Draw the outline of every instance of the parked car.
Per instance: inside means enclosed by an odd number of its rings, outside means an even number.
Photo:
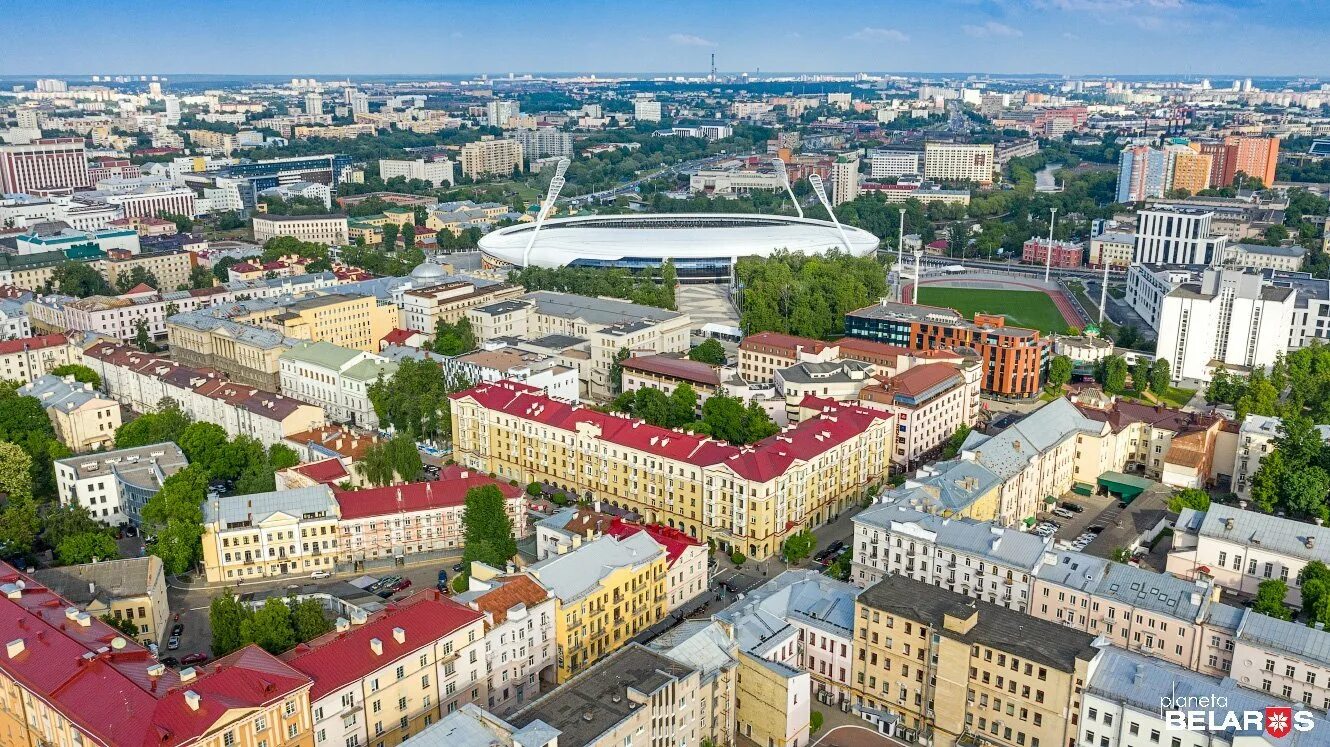
[[[424,466],[424,471],[431,473],[436,473],[440,472],[440,466],[432,464],[428,464]]]
[[[1069,501],[1065,501],[1060,504],[1060,507],[1072,512],[1079,513],[1084,511],[1084,508],[1078,504]]]
[[[1074,518],[1075,514],[1068,510],[1061,507],[1056,507],[1050,512],[1057,516],[1069,519]]]
[[[463,563],[457,563],[452,566],[452,571],[456,573],[460,573],[464,571],[465,567]]]
[[[325,579],[331,577],[331,572],[324,570],[317,570],[311,573],[311,578],[316,579]]]
[[[184,665],[193,665],[205,663],[210,659],[208,654],[200,652],[196,652],[185,656],[180,659],[180,663]]]
[[[178,635],[172,635],[168,640],[167,646],[168,650],[177,650],[180,645],[180,640]]]
[[[831,553],[835,553],[845,547],[845,542],[838,540],[831,543],[827,548]]]
[[[177,623],[172,626],[171,635],[173,637],[179,637],[183,632],[183,624]]]
[[[159,663],[163,664],[167,666],[174,667],[179,665],[179,660],[174,657],[169,656],[158,659]]]
[[[401,579],[394,584],[391,588],[393,592],[400,591],[410,587],[413,583],[408,579]]]

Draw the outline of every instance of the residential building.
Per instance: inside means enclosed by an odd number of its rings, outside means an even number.
[[[1030,602],[1033,579],[1052,541],[1012,528],[1003,528],[992,523],[928,513],[903,502],[881,501],[853,517],[852,560],[850,582],[861,588],[872,587],[886,576],[899,575],[1025,613]]]
[[[376,428],[379,420],[368,397],[368,388],[380,378],[391,378],[397,369],[396,365],[375,354],[343,347],[322,341],[316,342],[300,341],[278,356],[280,376],[280,391],[284,394],[321,407],[331,420],[365,428]]]
[[[622,374],[621,390],[625,392],[648,388],[657,389],[669,395],[680,385],[686,383],[697,393],[699,404],[718,392],[723,393],[723,377],[727,369],[692,360],[678,354],[668,355],[649,355],[627,358],[620,363]]]
[[[172,359],[186,366],[217,369],[238,383],[275,391],[281,386],[280,371],[280,356],[297,342],[277,331],[231,321],[205,311],[181,312],[165,319],[167,341]]]
[[[34,579],[90,616],[130,622],[138,628],[137,642],[145,646],[162,642],[169,631],[170,610],[168,606],[164,567],[160,558],[153,554],[137,558],[117,559],[102,559],[87,563],[39,570],[33,573]]]
[[[973,322],[967,321],[954,309],[884,301],[878,304],[848,313],[845,318],[846,333],[851,336],[924,351],[969,348],[977,352],[986,372],[982,385],[984,392],[1011,397],[1030,397],[1038,395],[1048,355],[1048,342],[1037,330],[1007,326],[1004,316],[976,314]]]
[[[1046,265],[1062,269],[1079,269],[1083,263],[1084,248],[1079,242],[1065,241],[1054,241],[1050,243],[1047,239],[1032,238],[1023,243],[1021,258],[1021,262],[1025,264]],[[1050,261],[1049,255],[1051,251],[1052,256]]]
[[[635,636],[659,622],[666,614],[666,552],[647,532],[637,532],[621,540],[611,536],[603,536],[577,546],[569,552],[551,557],[527,567],[527,571],[557,598],[555,626],[557,677],[561,684],[633,640]]]
[[[680,664],[697,669],[701,675],[699,698],[702,708],[702,734],[714,744],[735,744],[736,725],[740,722],[747,724],[758,723],[759,729],[767,725],[761,718],[770,716],[776,703],[787,703],[796,698],[762,693],[765,697],[749,698],[749,705],[758,707],[758,712],[751,712],[746,708],[740,714],[737,686],[741,658],[746,668],[758,666],[756,656],[739,654],[737,643],[718,621],[710,620],[686,620],[646,643],[649,648]],[[771,726],[771,732],[782,734],[796,733],[803,727],[795,722],[802,715],[797,707],[782,711],[787,723]],[[805,672],[785,679],[795,693],[808,693],[809,679]]]
[[[486,113],[487,123],[493,127],[506,127],[510,119],[520,117],[520,101],[496,99],[486,103]]]
[[[1272,366],[1279,355],[1288,349],[1298,296],[1296,288],[1266,283],[1256,272],[1234,269],[1205,269],[1199,283],[1183,283],[1165,295],[1159,312],[1157,355],[1170,361],[1172,380],[1190,379],[1208,381],[1216,368],[1232,368],[1242,371]]]
[[[1210,485],[1216,472],[1216,455],[1227,424],[1221,417],[1184,411],[1159,405],[1152,406],[1124,400],[1113,399],[1109,401],[1077,402],[1076,409],[1083,418],[1105,427],[1097,434],[1089,427],[1078,434],[1075,479],[1084,483],[1094,482],[1104,472],[1138,471],[1148,478],[1176,488],[1203,488]]]
[[[1276,179],[1276,166],[1278,161],[1280,142],[1279,137],[1229,136],[1224,139],[1225,146],[1231,147],[1232,151],[1226,151],[1226,157],[1230,152],[1232,160],[1231,171],[1234,178],[1215,186],[1228,186],[1234,183],[1237,174],[1241,173],[1250,178],[1259,180],[1264,187],[1272,187]],[[1226,162],[1224,166],[1225,174],[1229,173],[1230,165]],[[1241,185],[1250,188],[1250,183]]]
[[[251,217],[254,241],[261,244],[272,238],[280,236],[290,236],[303,241],[321,243],[336,246],[349,244],[348,224],[346,215],[301,215],[297,216],[256,214]]]
[[[1100,269],[1106,264],[1112,269],[1119,270],[1125,270],[1132,264],[1136,239],[1134,234],[1122,232],[1106,232],[1091,237],[1087,259],[1087,263],[1091,268]]]
[[[938,589],[904,576],[891,575],[859,594],[856,603],[855,699],[858,713],[890,735],[908,741],[948,744],[963,738],[995,744],[1040,747],[1075,744],[1078,731],[1073,714],[1079,713],[1081,694],[1098,654],[1093,636],[953,592]]]
[[[515,139],[495,139],[491,136],[483,136],[481,140],[468,143],[460,148],[459,159],[463,175],[475,179],[490,176],[507,176],[523,168],[524,151],[522,145]]]
[[[640,518],[633,512],[595,501],[590,508],[568,506],[554,511],[551,515],[534,523],[536,538],[536,560],[542,560],[557,554],[563,554],[581,545],[585,541],[596,538],[607,533],[613,522],[620,519],[627,521]]]
[[[121,286],[121,277],[140,267],[157,279],[158,290],[167,293],[172,292],[181,287],[191,288],[190,275],[196,264],[192,250],[182,248],[132,253],[121,250],[111,250],[101,262],[93,261],[93,266],[114,286]]]
[[[813,694],[820,702],[837,705],[853,700],[853,670],[857,649],[855,637],[855,600],[862,588],[832,579],[814,570],[786,570],[753,590],[713,617],[725,627],[744,651],[806,672],[811,677]],[[792,641],[796,642],[794,656],[778,654]]]
[[[332,571],[336,561],[338,541],[338,505],[331,490],[324,484],[300,489],[235,496],[225,496],[205,501],[203,509],[202,563],[206,579],[211,583],[226,582],[230,583],[295,574],[307,575],[315,570]]]
[[[634,510],[648,523],[663,523],[701,541],[713,540],[725,551],[733,549],[759,560],[774,555],[789,533],[822,524],[859,499],[865,486],[884,477],[888,467],[890,417],[878,411],[852,405],[828,403],[821,414],[758,444],[740,449],[705,437],[650,425],[621,415],[598,412],[547,397],[532,387],[502,380],[452,395],[454,457],[463,465],[524,483],[541,481]]]
[[[633,113],[635,120],[646,122],[660,122],[662,118],[662,106],[661,102],[649,99],[638,98],[633,101],[634,108]]]
[[[436,590],[420,591],[372,615],[338,619],[335,631],[300,645],[281,656],[288,666],[315,681],[309,695],[314,745],[398,745],[467,703],[484,702],[485,674],[483,621],[481,613],[451,600]]]
[[[492,304],[469,309],[467,313],[478,340],[484,342],[500,337],[535,339],[551,335],[560,335],[588,339],[590,343],[590,371],[589,390],[593,396],[608,396],[611,390],[610,374],[618,352],[626,348],[631,354],[684,353],[691,347],[689,331],[691,319],[688,314],[606,298],[595,298],[551,291],[537,291]]]
[[[573,153],[573,145],[571,135],[554,127],[538,127],[534,129],[520,128],[511,135],[521,146],[524,157],[531,161],[545,157],[571,157]]]
[[[367,352],[376,352],[379,348],[379,341],[393,329],[399,327],[398,307],[389,302],[380,302],[375,296],[336,292],[330,292],[281,303],[256,307],[247,313],[242,312],[231,316],[232,321],[254,324],[277,330],[287,337],[314,342],[327,342],[344,347]]]
[[[46,411],[54,427],[56,438],[76,453],[91,451],[108,447],[114,442],[115,432],[122,422],[119,403],[101,396],[89,383],[75,381],[73,376],[60,377],[48,374],[39,377],[18,389],[18,395],[35,397]]]
[[[1252,414],[1248,414],[1242,421],[1239,427],[1235,458],[1231,473],[1233,491],[1241,500],[1250,500],[1252,481],[1266,455],[1274,451],[1276,439],[1283,433],[1281,418]],[[1319,425],[1315,427],[1324,441],[1330,442],[1330,425]]]
[[[1213,155],[1202,153],[1185,146],[1175,149],[1171,149],[1169,153],[1172,163],[1170,190],[1175,191],[1184,190],[1192,195],[1209,188],[1213,165]]]
[[[92,518],[111,526],[140,525],[142,509],[149,499],[157,493],[165,479],[188,466],[188,460],[174,443],[167,442],[145,446],[120,449],[56,460],[53,465],[60,504],[68,506],[77,505],[86,509]]]
[[[1324,549],[1330,541],[1330,528],[1213,502],[1204,513],[1185,508],[1176,523],[1173,548],[1168,557],[1167,568],[1170,573],[1189,579],[1213,578],[1214,583],[1239,594],[1254,596],[1261,582],[1270,579],[1283,580],[1288,586],[1286,602],[1294,606],[1301,606],[1301,590],[1297,576],[1310,561],[1325,561]]]
[[[521,382],[539,389],[549,397],[569,402],[578,401],[581,389],[578,370],[561,364],[555,358],[539,353],[522,350],[505,345],[491,348],[494,343],[487,343],[485,349],[458,356],[454,360],[457,370],[465,372],[464,377],[473,384],[487,383],[504,379]]]
[[[666,584],[667,600],[666,613],[680,613],[686,606],[695,607],[699,597],[709,590],[710,576],[708,569],[709,551],[707,545],[685,534],[679,530],[658,524],[641,525],[616,518],[606,528],[605,533],[621,540],[640,532],[645,532],[665,550],[667,573]]]
[[[776,371],[803,362],[827,362],[839,358],[839,350],[834,344],[808,338],[803,338],[771,332],[764,332],[746,336],[741,342],[738,349],[738,369],[740,378],[752,382],[773,382]]]
[[[874,150],[869,152],[870,177],[874,179],[891,178],[910,175],[922,175],[924,170],[924,153],[919,151],[881,150]]]
[[[542,687],[553,683],[555,664],[555,618],[558,603],[548,590],[527,573],[497,576],[483,580],[472,575],[469,590],[454,596],[454,600],[482,613],[484,617],[486,670],[488,674],[488,711],[501,715],[520,709],[540,696]]]
[[[876,368],[873,364],[843,359],[825,363],[804,362],[776,371],[773,380],[776,393],[784,401],[787,422],[794,423],[801,419],[802,407],[806,397],[814,397],[819,404],[824,401],[839,402],[856,402],[864,388],[881,382],[875,377]]]
[[[1213,211],[1192,207],[1156,206],[1138,211],[1136,238],[1133,262],[1142,264],[1203,265],[1216,265],[1224,258],[1227,242],[1226,237],[1214,233],[1210,227]]]
[[[417,277],[417,270],[427,279],[433,279],[436,270],[440,282],[409,289],[403,293],[400,307],[402,328],[419,331],[432,336],[440,322],[454,324],[466,315],[469,309],[520,296],[525,291],[521,286],[504,283],[483,283],[473,279],[452,279],[436,264],[423,269],[418,266],[411,276]]]
[[[1304,257],[1308,251],[1303,247],[1295,244],[1287,246],[1275,246],[1240,243],[1227,245],[1224,260],[1225,264],[1242,268],[1279,270],[1289,272],[1297,272],[1302,268]]]
[[[51,334],[32,337],[24,336],[0,341],[0,379],[29,383],[48,374],[55,368],[77,362],[80,356],[76,345],[64,334]]]
[[[962,363],[939,362],[917,364],[888,378],[882,383],[869,383],[858,392],[860,405],[885,410],[895,417],[895,437],[891,455],[892,462],[908,468],[939,448],[963,426],[973,426],[980,419],[982,367],[971,359]]]
[[[420,159],[411,160],[379,159],[380,178],[385,181],[395,177],[403,177],[409,181],[414,179],[428,182],[433,186],[438,187],[446,184],[452,186],[455,182],[455,162],[446,159],[432,160]]]
[[[1305,705],[1307,710],[1317,709],[1321,718],[1330,710],[1330,658],[1325,654],[1330,635],[1323,627],[1308,626],[1302,622],[1281,620],[1244,608],[1232,649],[1232,680],[1241,686],[1267,695]]]
[[[931,180],[946,182],[973,182],[983,185],[992,184],[995,165],[995,153],[993,144],[967,144],[929,141],[924,144],[924,177]]]
[[[199,668],[171,669],[155,661],[147,649],[94,616],[80,610],[45,585],[7,565],[0,565],[5,594],[0,603],[8,655],[0,660],[0,742],[9,745],[67,744],[106,745],[162,743],[165,734],[176,747],[202,747],[219,744],[247,747],[281,744],[285,747],[315,747],[309,708],[310,678],[252,644]]]
[[[842,155],[837,158],[832,166],[831,205],[839,205],[853,200],[859,196],[860,192],[859,167],[859,157]]]
[[[41,138],[27,144],[0,144],[0,194],[32,193],[36,191],[57,188],[85,188],[93,185],[89,178],[84,139],[80,137]]]

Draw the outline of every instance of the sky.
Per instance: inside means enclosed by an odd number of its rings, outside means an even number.
[[[0,4],[0,75],[59,74],[207,74],[352,75],[574,72],[706,72],[712,52],[721,72],[954,72],[1224,76],[1330,76],[1330,0],[606,0],[519,0],[506,2],[435,0],[113,0],[11,0]]]

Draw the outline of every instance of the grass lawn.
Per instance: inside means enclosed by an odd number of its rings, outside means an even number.
[[[919,290],[919,300],[920,304],[954,308],[969,320],[976,313],[1004,314],[1009,325],[1039,329],[1045,333],[1063,333],[1069,326],[1048,294],[1037,291],[1023,291],[923,286]]]

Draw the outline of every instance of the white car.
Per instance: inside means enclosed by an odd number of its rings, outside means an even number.
[[[1061,507],[1057,507],[1051,510],[1051,513],[1060,517],[1070,519],[1075,517],[1074,513]]]
[[[325,570],[317,570],[312,573],[310,577],[314,579],[323,579],[331,577],[331,573]]]

